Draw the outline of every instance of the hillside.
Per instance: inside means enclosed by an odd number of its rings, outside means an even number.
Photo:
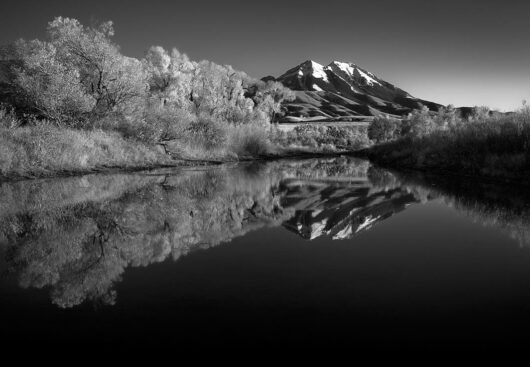
[[[277,78],[267,77],[263,80],[276,80],[295,91],[296,99],[291,102],[285,102],[284,107],[287,112],[286,121],[293,121],[297,118],[308,118],[347,119],[354,116],[375,116],[381,114],[388,114],[400,116],[408,114],[412,110],[426,106],[432,110],[437,110],[442,105],[414,97],[405,91],[387,82],[368,71],[352,63],[334,61],[325,66],[309,59],[298,66],[290,69]]]

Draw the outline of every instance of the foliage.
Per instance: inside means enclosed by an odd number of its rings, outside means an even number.
[[[21,125],[21,121],[16,115],[13,108],[11,106],[11,108],[4,106],[0,105],[0,128],[4,128],[11,129],[19,127]]]
[[[371,148],[368,153],[371,158],[382,164],[432,170],[442,170],[467,174],[509,179],[510,178],[527,180],[530,169],[530,112],[529,106],[524,106],[517,111],[509,114],[498,114],[484,113],[485,109],[480,108],[467,120],[457,118],[446,124],[437,127],[428,133],[417,136],[413,134],[407,135],[396,140]]]
[[[273,148],[271,146],[269,129],[257,123],[250,123],[248,124],[243,124],[232,127],[229,131],[229,149],[239,157],[254,157],[264,155],[272,152]]]
[[[280,83],[274,82],[264,82],[253,79],[244,73],[235,70],[230,66],[219,65],[209,61],[193,62],[187,56],[174,49],[169,53],[160,46],[156,46],[149,49],[143,62],[149,75],[149,85],[152,96],[165,108],[175,108],[189,110],[199,115],[208,115],[217,120],[230,123],[246,123],[257,120],[265,122],[271,122],[280,111],[281,101],[293,99],[294,94]]]
[[[377,116],[371,123],[368,129],[368,138],[378,143],[384,142],[388,141],[393,140],[399,136],[401,132],[401,121],[397,119],[389,117],[383,116]]]
[[[192,144],[203,148],[209,150],[220,148],[222,146],[226,143],[227,135],[227,130],[225,125],[214,119],[208,116],[200,116],[197,121],[190,123],[183,133],[184,137]]]
[[[111,22],[105,22],[95,27],[85,27],[74,19],[58,17],[48,24],[46,41],[35,40],[31,41],[18,40],[8,51],[11,59],[16,61],[14,68],[14,78],[10,82],[15,88],[17,96],[15,95],[16,107],[24,112],[34,112],[47,119],[72,125],[83,119],[100,117],[112,112],[127,112],[141,104],[147,90],[147,77],[141,62],[135,59],[126,57],[120,54],[117,46],[113,44],[110,38],[114,33]]]
[[[352,126],[323,126],[307,124],[303,124],[295,127],[293,130],[286,133],[276,131],[273,137],[273,141],[278,145],[284,147],[302,147],[324,151],[349,150],[355,150],[367,147],[369,144],[366,129],[362,127]]]
[[[85,93],[80,82],[80,74],[78,70],[69,67],[60,62],[57,56],[57,48],[52,44],[36,40],[28,42],[22,41],[16,43],[17,52],[22,60],[22,66],[15,69],[15,78],[14,82],[20,94],[18,97],[23,105],[27,105],[30,111],[34,111],[46,118],[56,121],[61,122],[67,119],[79,119],[85,113],[91,111],[95,104],[95,100]]]
[[[95,112],[98,114],[130,108],[130,104],[137,103],[139,99],[145,95],[147,76],[140,61],[121,55],[117,46],[110,40],[114,33],[112,21],[104,22],[94,27],[85,27],[76,20],[69,18],[58,17],[48,24],[48,36],[52,45],[56,47],[58,60],[70,69],[76,70],[79,74],[84,91],[95,100]]]

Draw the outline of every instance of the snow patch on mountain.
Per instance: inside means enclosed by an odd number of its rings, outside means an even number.
[[[331,69],[331,64],[335,64],[339,69],[343,71],[350,76],[353,76],[354,74],[354,67],[347,63],[337,61],[333,61],[329,66],[328,64],[328,68]]]
[[[369,75],[361,70],[362,69],[357,68],[357,70],[361,76],[362,77],[366,80],[367,84],[372,85],[376,84],[381,85],[381,84]]]
[[[372,86],[376,84],[381,85],[382,84],[375,79],[375,75],[369,72],[365,72],[356,65],[355,64],[338,61],[334,61],[324,68],[333,72],[333,66],[336,66],[340,70],[345,73],[348,77],[353,78],[356,76],[356,70],[358,75],[365,80],[366,84]]]
[[[320,64],[313,61],[311,61],[311,65],[313,72],[312,74],[315,78],[322,79],[327,82],[329,82],[327,75],[324,69],[323,65]]]

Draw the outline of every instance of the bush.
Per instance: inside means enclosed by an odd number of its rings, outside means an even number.
[[[380,143],[388,141],[393,140],[399,137],[401,133],[401,121],[397,119],[389,117],[378,116],[374,118],[368,129],[368,138],[376,142],[376,143]]]
[[[190,123],[183,132],[182,138],[191,144],[201,147],[207,150],[211,150],[220,148],[227,142],[227,124],[218,121],[208,116],[201,116],[195,121]]]
[[[271,152],[271,146],[269,138],[269,129],[259,124],[252,123],[248,124],[243,124],[234,126],[230,128],[229,145],[229,149],[239,157],[246,156],[260,156]]]
[[[523,178],[526,182],[530,173],[530,120],[530,109],[527,105],[511,114],[486,113],[484,108],[477,109],[477,113],[468,121],[456,118],[449,126],[438,126],[431,131],[418,136],[410,134],[394,141],[371,148],[369,156],[380,164],[411,168],[457,172],[472,175],[477,175],[502,178]]]
[[[5,106],[0,106],[0,128],[4,128],[11,129],[18,127],[22,124],[20,120],[16,115],[13,108],[9,108]]]
[[[428,108],[424,106],[421,110],[416,110],[409,114],[409,116],[402,122],[402,126],[400,134],[401,136],[420,137],[424,136],[432,132],[436,129],[436,124],[433,119],[434,113],[431,113]]]
[[[284,133],[278,131],[272,134],[275,144],[284,147],[294,146],[315,149],[324,151],[345,150],[354,150],[363,148],[369,145],[366,129],[361,127],[353,126],[323,126],[308,124],[297,126],[291,131]]]
[[[135,116],[128,116],[121,113],[114,113],[85,123],[76,125],[88,129],[100,129],[110,131],[116,131],[126,138],[134,139],[143,142],[152,144],[179,138],[184,136],[187,129],[196,118],[194,114],[182,109],[158,108],[149,108]]]

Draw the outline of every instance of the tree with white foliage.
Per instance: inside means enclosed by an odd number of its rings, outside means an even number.
[[[36,40],[28,42],[22,41],[16,42],[16,50],[21,54],[22,66],[14,69],[15,83],[23,102],[31,110],[35,110],[40,114],[49,119],[60,122],[70,118],[78,118],[92,110],[96,102],[91,96],[85,93],[80,82],[80,75],[77,69],[68,67],[57,60],[57,48],[52,44]]]
[[[114,34],[113,24],[110,20],[95,27],[85,27],[76,20],[69,18],[58,17],[48,24],[48,34],[51,42],[58,51],[58,59],[68,67],[80,71],[81,81],[86,92],[96,100],[95,112],[101,114],[126,108],[129,103],[133,103],[144,97],[147,91],[147,76],[139,60],[122,56],[118,48],[110,39]]]

